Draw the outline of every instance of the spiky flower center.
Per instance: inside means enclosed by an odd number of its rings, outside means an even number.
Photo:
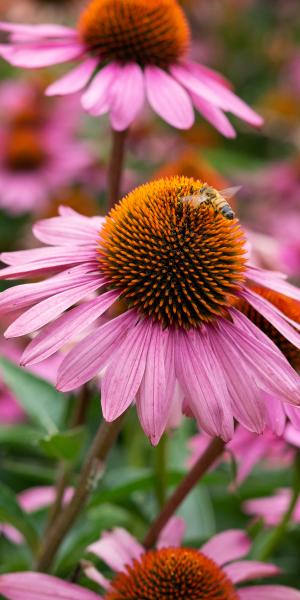
[[[8,168],[14,171],[32,171],[36,170],[44,163],[46,156],[43,147],[43,145],[38,135],[36,135],[32,132],[21,129],[12,133],[7,142],[5,160]]]
[[[149,65],[167,66],[175,62],[184,56],[188,48],[190,36],[189,29],[185,16],[176,0],[91,0],[81,16],[79,23],[79,31],[82,39],[92,53],[105,61],[116,60],[124,62],[133,61],[138,63],[142,66]]]
[[[198,193],[204,183],[187,177],[174,177],[148,183],[134,190],[115,207],[107,218],[101,233],[99,248],[99,259],[102,271],[106,274],[113,288],[120,289],[128,306],[136,308],[142,315],[151,317],[165,327],[170,326],[191,328],[227,315],[232,295],[244,279],[244,238],[237,220],[228,220],[212,202],[198,202]]]
[[[132,566],[127,566],[125,571],[119,574],[112,582],[110,590],[105,596],[105,600],[225,600],[237,600],[238,596],[231,582],[223,571],[209,558],[194,549],[182,548],[164,548],[164,549],[147,552],[138,560],[134,560]]]
[[[260,329],[272,340],[285,356],[290,363],[296,370],[300,370],[300,350],[292,344],[269,323],[262,315],[253,308],[244,300],[237,300],[237,308],[241,311]],[[263,297],[279,309],[289,318],[293,320],[297,323],[300,323],[300,302],[294,300],[276,292],[257,285],[251,286],[252,290]]]
[[[43,164],[46,158],[42,143],[38,135],[31,131],[20,129],[11,133],[6,143],[5,154],[5,161],[7,168],[13,171],[22,172],[35,171]]]

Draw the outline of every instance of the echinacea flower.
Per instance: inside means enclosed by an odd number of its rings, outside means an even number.
[[[2,23],[0,28],[7,37],[7,43],[0,46],[0,54],[13,65],[28,68],[37,68],[79,60],[80,64],[48,88],[47,95],[64,95],[86,89],[82,97],[82,106],[94,116],[108,113],[114,130],[126,130],[142,108],[146,98],[154,111],[172,126],[184,129],[190,128],[194,121],[194,107],[217,129],[226,137],[235,137],[235,132],[224,112],[230,112],[254,126],[262,125],[262,118],[231,91],[229,83],[218,73],[187,58],[190,39],[190,30],[183,11],[176,0],[123,0],[120,6],[120,0],[90,0],[81,15],[76,30],[56,25],[42,25],[36,26]]]
[[[173,410],[184,403],[194,415],[202,429],[227,441],[233,436],[234,418],[252,431],[263,432],[267,420],[264,393],[272,393],[285,402],[298,405],[300,401],[300,378],[278,347],[243,312],[248,304],[282,339],[282,344],[299,347],[299,324],[263,296],[268,289],[279,290],[285,302],[300,301],[300,291],[278,274],[250,267],[245,256],[244,235],[237,219],[229,220],[210,201],[198,202],[202,182],[183,177],[152,181],[136,189],[123,199],[106,218],[86,217],[62,207],[60,216],[36,223],[33,234],[47,247],[1,254],[1,260],[8,265],[0,274],[2,280],[48,276],[45,280],[11,288],[0,294],[0,312],[26,310],[7,328],[6,337],[18,337],[41,330],[24,351],[22,365],[34,364],[52,355],[77,335],[83,337],[65,357],[58,371],[57,387],[64,392],[75,389],[104,371],[101,386],[102,407],[105,420],[114,421],[135,401],[142,426],[153,444],[158,443]],[[251,289],[250,281],[261,283],[256,292]],[[96,328],[91,334],[84,332],[92,323]],[[97,325],[97,319],[105,313],[105,322]],[[99,295],[90,299],[87,295],[97,291]]]
[[[237,530],[229,530],[216,535],[199,549],[181,547],[184,529],[175,518],[164,530],[156,548],[146,552],[141,544],[124,529],[118,528],[109,533],[104,533],[101,539],[87,549],[105,562],[112,571],[112,579],[107,579],[91,564],[83,564],[85,574],[104,590],[104,595],[99,595],[84,588],[48,575],[27,572],[7,574],[0,576],[0,593],[10,600],[35,600],[37,592],[40,600],[52,597],[61,597],[65,600],[124,600],[128,598],[132,600],[158,600],[164,598],[172,600],[243,600],[285,600],[299,600],[300,592],[292,588],[279,585],[257,585],[249,587],[240,587],[240,583],[257,579],[271,577],[280,573],[280,569],[274,565],[257,561],[243,560],[250,550],[250,541],[244,532]]]
[[[5,100],[1,99],[0,106],[5,114],[5,123],[1,122],[0,133],[1,144],[0,159],[0,207],[13,214],[19,214],[31,211],[41,213],[49,202],[50,196],[57,190],[58,186],[66,185],[78,180],[85,169],[92,164],[94,157],[89,147],[84,143],[76,139],[74,125],[77,120],[73,115],[78,115],[78,104],[71,99],[61,99],[46,111],[35,86],[30,91],[30,86],[22,83],[12,86],[11,97],[5,85]],[[16,95],[20,101],[16,103]]]
[[[262,497],[248,500],[243,503],[243,509],[245,513],[253,516],[262,518],[267,526],[273,527],[280,523],[282,519],[289,509],[291,503],[293,491],[289,488],[281,488],[275,492],[273,496],[267,497]],[[291,516],[291,523],[300,523],[300,500],[298,499],[294,508],[293,514]]]
[[[40,487],[29,488],[18,494],[17,499],[18,503],[24,512],[33,513],[49,506],[54,502],[56,494],[56,490],[54,486],[38,486]],[[22,544],[24,540],[23,536],[14,526],[0,522],[0,532],[14,544]],[[63,504],[67,503],[72,497],[73,493],[73,489],[69,487],[65,490],[63,498]]]

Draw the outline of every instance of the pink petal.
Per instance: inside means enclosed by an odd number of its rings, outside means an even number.
[[[228,118],[226,116],[219,108],[198,97],[191,93],[192,100],[195,107],[209,123],[217,129],[220,133],[226,137],[231,139],[236,137],[236,133]]]
[[[78,42],[74,40],[69,42],[55,42],[51,43],[35,41],[27,44],[22,44],[11,47],[6,59],[14,66],[26,68],[37,68],[46,67],[67,62],[81,57],[84,51],[84,47]]]
[[[32,572],[18,572],[0,576],[0,593],[10,600],[53,600],[53,598],[60,600],[102,600],[99,595],[87,589],[49,575]]]
[[[228,530],[218,534],[213,537],[205,544],[201,547],[200,551],[212,559],[221,566],[224,564],[243,557],[249,553],[251,545],[250,540],[244,532],[240,530]]]
[[[277,585],[263,585],[261,586],[254,586],[247,588],[243,588],[239,589],[239,596],[240,600],[300,600],[300,591],[285,586]]]
[[[147,356],[152,330],[152,323],[148,321],[139,321],[134,327],[130,327],[126,337],[120,344],[118,351],[115,353],[103,377],[101,388],[101,401],[104,418],[110,422],[119,417],[130,405],[133,402],[138,391],[145,371]]]
[[[157,546],[158,549],[162,548],[171,547],[180,547],[182,543],[184,537],[186,526],[185,520],[180,517],[172,517],[167,524],[162,530],[158,539]]]
[[[0,314],[4,314],[8,312],[19,310],[22,308],[35,304],[43,299],[59,293],[66,290],[76,287],[80,284],[85,284],[93,278],[99,277],[99,274],[88,274],[86,266],[81,265],[71,268],[43,281],[37,283],[23,284],[9,288],[0,294]]]
[[[128,63],[121,68],[120,72],[111,89],[110,96],[110,118],[113,129],[119,131],[126,130],[134,120],[140,111],[144,103],[145,97],[144,82],[144,78],[142,70],[136,63]]]
[[[300,347],[300,335],[295,331],[294,327],[300,330],[300,324],[287,317],[277,308],[270,302],[258,294],[249,289],[244,289],[240,295],[247,300],[250,305],[256,310],[284,336],[288,340],[299,349]],[[292,327],[287,323],[291,323]]]
[[[137,409],[140,421],[144,431],[153,445],[157,445],[162,435],[166,428],[170,411],[170,402],[168,405],[166,394],[167,389],[165,368],[165,347],[166,337],[161,329],[159,325],[153,325],[152,330],[151,337],[148,348],[145,371],[141,384],[137,399]]]
[[[86,561],[81,561],[80,565],[82,570],[87,578],[94,582],[105,589],[109,589],[110,585],[110,584],[109,580],[102,575],[96,568],[93,564]]]
[[[95,76],[81,100],[83,108],[96,116],[108,111],[110,104],[110,91],[111,87],[120,73],[120,66],[115,63],[111,63],[101,69],[97,75]]]
[[[81,300],[90,293],[95,291],[103,285],[103,280],[99,277],[97,281],[92,281],[86,284],[62,292],[44,300],[29,309],[13,322],[8,328],[5,333],[5,337],[16,337],[34,332],[57,317],[63,312]]]
[[[129,327],[134,326],[137,318],[133,311],[128,311],[118,317],[105,324],[85,338],[82,342],[78,343],[68,354],[62,363],[58,371],[58,376],[57,387],[62,391],[69,391],[77,388],[81,385],[90,380],[104,367],[111,357],[116,348],[119,348],[120,344],[125,336]]]
[[[210,357],[210,346],[209,341],[193,333],[182,333],[178,332],[175,354],[176,373],[180,384],[193,412],[195,415],[202,429],[213,436],[222,436],[227,442],[233,434],[233,419],[229,409],[230,403],[227,389],[223,375],[218,363],[214,358],[213,353]],[[201,361],[198,360],[201,355]]]
[[[149,102],[154,111],[163,119],[171,125],[180,129],[188,129],[194,124],[194,116],[192,103],[187,93],[179,83],[171,76],[160,68],[153,66],[149,66],[145,68],[146,93]]]
[[[64,37],[77,38],[77,30],[65,26],[54,24],[30,25],[26,24],[16,23],[0,22],[0,31],[5,31],[7,32],[19,34],[30,37],[43,38],[66,38]]]
[[[25,366],[44,360],[53,354],[72,339],[76,337],[99,317],[117,300],[119,293],[115,291],[109,291],[94,299],[86,302],[65,313],[60,317],[43,329],[31,342],[27,347],[21,359],[21,364]]]
[[[265,287],[280,293],[296,300],[300,300],[300,289],[289,283],[285,280],[285,276],[276,272],[268,271],[252,266],[248,266],[247,273],[247,277],[256,283],[263,285]]]
[[[0,523],[0,536],[5,536],[8,540],[14,544],[19,545],[23,544],[24,540],[24,536],[14,527],[8,524]]]
[[[45,92],[47,96],[64,95],[71,94],[79,91],[83,89],[90,79],[93,73],[97,67],[99,61],[95,58],[88,58],[80,65],[73,69],[64,76],[58,80],[57,80],[47,88]]]
[[[29,258],[34,255],[34,250],[21,252],[9,253],[4,253],[0,258],[6,263],[6,256],[10,258],[13,254],[21,256],[19,263],[18,258],[14,257],[16,261],[16,266],[5,268],[0,270],[0,279],[13,279],[26,278],[30,276],[35,277],[58,271],[66,267],[80,265],[80,263],[86,263],[86,270],[91,267],[89,263],[93,261],[95,267],[95,260],[97,257],[95,250],[85,247],[74,247],[68,248],[49,248],[41,249],[41,252],[36,254],[37,260]],[[25,258],[25,253],[29,252],[27,254],[29,261],[26,265]],[[24,255],[24,259],[21,258]]]
[[[209,89],[211,94],[216,99],[213,102],[223,110],[228,111],[234,114],[245,121],[256,127],[262,126],[263,120],[261,116],[259,115],[229,89],[217,80],[215,76],[212,77],[208,72],[201,69],[201,65],[190,62],[185,64],[185,68],[190,72],[191,76],[201,84],[201,90],[204,86]],[[203,94],[199,93],[197,94],[201,95]]]
[[[46,244],[61,246],[79,244],[77,245],[95,244],[96,241],[99,234],[99,229],[92,219],[88,220],[84,218],[80,219],[76,216],[62,217],[61,216],[38,221],[33,228],[33,232],[36,238]]]
[[[251,442],[249,440],[248,446],[245,450],[244,454],[239,458],[241,458],[237,473],[236,482],[237,484],[241,484],[247,477],[252,470],[259,461],[264,457],[268,450],[270,442],[269,439],[265,439],[264,436],[254,436]],[[230,443],[227,447],[230,449]]]
[[[285,441],[294,446],[298,448],[300,448],[300,430],[295,428],[292,424],[288,424],[286,428],[284,433],[284,437]],[[296,411],[297,409],[293,407],[290,407],[291,411]],[[300,416],[299,414],[298,418],[298,420]],[[298,428],[299,426],[299,421],[298,423]]]
[[[280,568],[274,565],[256,561],[252,561],[243,561],[235,562],[231,564],[224,567],[223,569],[226,573],[231,581],[236,584],[241,582],[255,579],[259,579],[265,577],[270,577],[278,574],[282,571]]]
[[[285,409],[289,408],[292,410],[299,410],[295,407],[290,407],[288,404],[284,405],[282,398],[277,398],[274,394],[270,394],[266,392],[262,392],[262,396],[264,400],[266,408],[267,425],[274,434],[278,436],[282,436],[284,432],[286,419],[285,413]]]
[[[265,427],[265,407],[260,396],[260,391],[247,366],[241,359],[238,348],[238,344],[233,344],[229,346],[226,339],[218,328],[207,327],[207,332],[209,335],[214,352],[223,368],[232,402],[232,412],[236,419],[246,428],[257,433],[261,433]]]
[[[139,559],[140,557],[145,551],[141,544],[123,528],[116,528],[111,532],[105,532],[99,541],[88,546],[87,550],[102,559],[113,571],[121,571],[124,567],[135,559]]]
[[[55,487],[51,486],[40,486],[38,487],[30,488],[25,490],[18,495],[18,501],[23,510],[27,512],[34,512],[50,505],[54,501],[56,493]],[[64,502],[68,502],[71,498],[73,494],[73,488],[70,487],[65,490],[64,497]]]

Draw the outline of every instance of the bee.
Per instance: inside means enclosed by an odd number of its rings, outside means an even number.
[[[231,220],[235,218],[235,214],[227,200],[231,198],[239,191],[240,187],[234,187],[228,188],[219,192],[214,188],[205,184],[200,188],[199,192],[192,195],[181,198],[181,201],[185,202],[189,202],[195,207],[199,206],[200,204],[205,203],[213,207],[215,211],[223,215],[226,219]]]

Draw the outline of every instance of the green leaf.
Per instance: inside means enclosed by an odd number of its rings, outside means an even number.
[[[15,495],[12,490],[3,484],[0,484],[0,522],[4,522],[14,526],[19,531],[22,533],[33,553],[36,552],[38,545],[38,535],[31,521],[30,516],[23,511],[17,501]]]
[[[25,450],[31,449],[29,451],[36,450],[37,444],[41,438],[42,433],[38,430],[23,424],[21,425],[12,425],[10,426],[6,425],[0,427],[0,446],[8,446],[17,449]]]
[[[55,433],[44,438],[40,442],[40,447],[49,457],[69,461],[75,462],[78,458],[85,442],[86,432],[84,428],[77,428],[75,429],[60,433]]]
[[[33,421],[51,435],[56,432],[61,424],[66,405],[66,397],[47,382],[42,379],[19,367],[2,357],[0,359],[0,369],[3,379],[6,384],[14,393],[17,398]]]

